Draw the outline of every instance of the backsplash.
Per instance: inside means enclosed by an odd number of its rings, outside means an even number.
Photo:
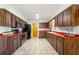
[[[54,31],[63,32],[67,33],[78,34],[79,34],[79,26],[75,26],[75,27],[70,26],[68,27],[55,27],[51,30]]]
[[[11,31],[11,27],[0,26],[0,33],[7,31]]]
[[[2,26],[0,26],[0,33],[6,32],[7,31],[11,31],[13,29],[18,29],[20,31],[23,29],[21,28],[14,28]]]

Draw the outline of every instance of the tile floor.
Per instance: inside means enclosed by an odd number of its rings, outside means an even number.
[[[46,39],[42,39],[35,38],[28,40],[14,53],[12,54],[14,55],[58,55],[58,54],[49,43]]]

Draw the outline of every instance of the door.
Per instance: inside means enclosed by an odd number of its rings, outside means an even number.
[[[32,38],[37,38],[39,36],[38,33],[38,26],[39,28],[38,23],[32,23]]]

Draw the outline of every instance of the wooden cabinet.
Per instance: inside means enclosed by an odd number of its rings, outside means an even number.
[[[10,13],[7,11],[3,9],[0,9],[0,26],[9,26],[10,28],[11,24],[11,13]]]
[[[49,27],[48,24],[49,26],[48,22],[40,22],[39,24],[39,28],[49,28]]]
[[[72,11],[71,7],[65,10],[61,13],[57,15],[54,19],[55,19],[55,26],[57,27],[61,27],[72,26],[71,24],[72,22],[71,15],[72,17],[71,13],[71,9]]]
[[[56,36],[55,36],[51,34],[47,33],[47,38],[48,42],[52,45],[55,50],[56,50]]]
[[[57,17],[58,17],[57,24],[58,22],[57,26],[58,24],[58,27],[62,27],[63,26],[62,22],[63,24],[63,18],[62,20],[63,16],[61,12]]]
[[[63,38],[57,37],[57,44],[56,42],[57,45],[56,50],[57,48],[57,52],[61,55],[63,55],[64,52],[63,47],[64,49],[63,42]]]
[[[17,36],[0,36],[0,55],[11,55],[13,53],[20,47],[21,43],[20,35],[18,34],[15,35]]]
[[[64,42],[64,54],[66,55],[70,54],[68,55],[73,55],[78,54],[77,52],[76,54],[76,50],[78,52],[79,49],[77,49],[78,45],[77,44],[78,41],[79,43],[78,39],[74,38],[67,38],[69,39],[65,39]],[[77,43],[76,41],[77,39]]]
[[[16,26],[16,16],[12,14],[11,17],[12,21],[11,22],[11,27],[15,28]]]
[[[47,31],[39,31],[39,38],[46,38],[47,37],[46,32]]]
[[[72,26],[71,23],[72,19],[71,18],[71,7],[67,9],[63,12],[63,26]]]
[[[69,7],[56,16],[52,19],[55,19],[55,27],[61,27],[74,26],[78,26],[79,24],[79,5],[73,5]]]
[[[72,24],[74,26],[78,26],[79,24],[79,5],[72,5],[72,11],[71,9],[72,16],[71,14]]]
[[[55,22],[55,27],[58,27],[58,18],[56,17],[54,18]]]
[[[25,25],[26,24],[28,23],[22,20],[22,26],[24,29]]]
[[[18,41],[17,37],[14,37],[13,43],[13,47],[14,51],[16,51],[18,47]],[[16,39],[17,39],[17,40],[16,41]]]
[[[13,39],[14,41],[13,37],[7,37],[6,41],[7,39],[7,51],[6,49],[7,55],[13,54],[12,53],[14,52],[13,47]]]
[[[7,42],[6,37],[4,37],[0,36],[0,55],[3,55],[4,54],[5,56],[7,47]]]
[[[69,38],[71,37],[67,38],[61,37],[61,33],[60,36],[56,35],[53,33],[47,33],[47,39],[48,41],[52,46],[58,53],[58,54],[63,55],[79,55],[79,39],[78,41],[79,38],[71,38],[73,37]]]
[[[28,24],[22,20],[20,20],[20,22],[22,26],[20,27],[24,28],[25,26],[25,24]]]
[[[6,26],[12,27],[11,26],[11,21],[12,21],[11,17],[11,13],[7,11],[6,12],[6,19],[5,17],[6,21]]]
[[[0,26],[5,26],[6,24],[6,17],[5,19],[6,13],[5,15],[6,11],[4,9],[0,9]]]
[[[0,9],[0,26],[15,27],[20,26],[20,27],[24,27],[24,25],[26,22],[21,19],[8,11],[4,9]],[[20,25],[17,25],[18,23]],[[17,21],[17,24],[16,23]],[[22,26],[22,24],[23,24],[23,25]]]
[[[51,43],[54,49],[56,50],[57,47],[56,46],[57,41],[55,40],[57,39],[55,35],[52,35],[52,39],[51,37],[52,41],[51,39],[52,43]]]

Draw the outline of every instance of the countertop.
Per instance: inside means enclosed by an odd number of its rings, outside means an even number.
[[[49,32],[51,30],[47,29],[42,29],[38,31],[44,31]]]
[[[65,35],[65,33],[61,32],[48,32],[48,33],[56,35],[63,38],[79,38],[79,35],[69,36],[71,35]]]
[[[2,36],[15,36],[19,34],[20,33],[15,33],[11,34],[7,34],[3,35],[5,34],[0,34],[0,38]]]

